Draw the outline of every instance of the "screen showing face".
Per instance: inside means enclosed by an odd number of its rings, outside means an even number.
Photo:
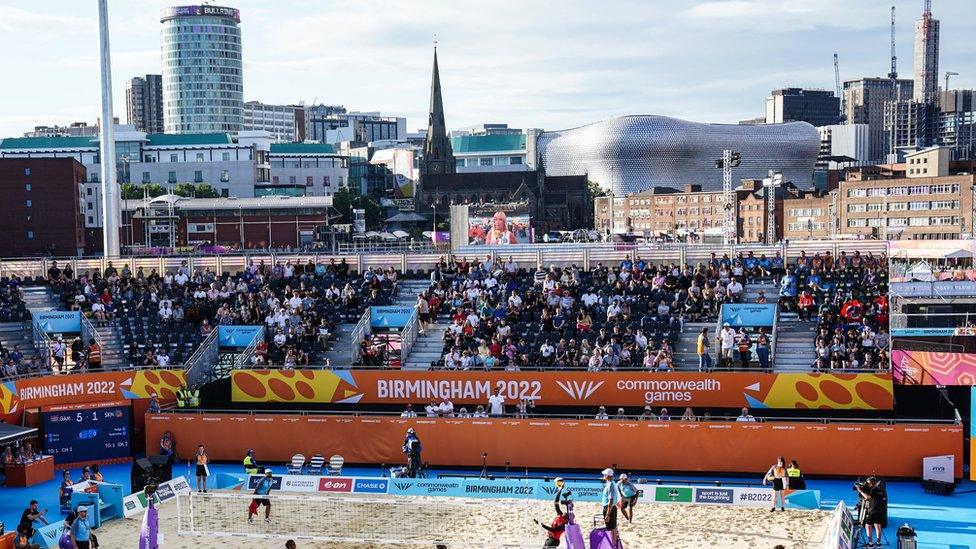
[[[43,417],[43,425],[45,437],[45,453],[53,456],[56,463],[66,463],[83,462],[125,457],[130,456],[130,441],[131,431],[128,406],[110,406],[52,412],[44,412]]]

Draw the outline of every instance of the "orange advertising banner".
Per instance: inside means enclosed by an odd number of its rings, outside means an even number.
[[[176,391],[185,381],[185,372],[178,370],[148,370],[121,372],[103,372],[82,374],[54,375],[8,381],[0,385],[0,415],[19,415],[24,409],[60,405],[105,402],[143,398],[147,398],[155,392],[163,401],[175,398]]]
[[[962,426],[921,424],[682,422],[595,421],[565,419],[458,419],[438,418],[336,417],[276,414],[154,414],[146,417],[146,448],[156,448],[163,433],[171,430],[180,448],[190,449],[205,443],[209,457],[216,460],[238,460],[252,447],[260,460],[286,462],[295,454],[342,455],[349,464],[397,464],[403,462],[402,445],[406,429],[414,427],[423,445],[423,459],[436,466],[481,466],[484,452],[488,465],[543,468],[598,469],[615,464],[622,470],[728,473],[755,473],[759,479],[779,455],[798,460],[808,474],[827,475],[921,477],[924,455],[955,455],[955,478],[962,476],[963,436]]]
[[[723,372],[710,373],[589,372],[583,371],[420,371],[391,370],[237,370],[232,373],[232,401],[237,402],[413,404],[448,398],[456,404],[484,404],[497,388],[510,406],[527,397],[539,405],[645,406],[738,407],[790,409],[854,409],[889,410],[893,408],[893,387],[891,374],[784,373],[780,374]]]

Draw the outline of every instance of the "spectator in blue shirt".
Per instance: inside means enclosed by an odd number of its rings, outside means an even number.
[[[797,295],[797,282],[796,278],[793,274],[791,269],[787,269],[785,274],[780,282],[780,292],[781,302],[786,309],[791,309],[794,304],[795,299]]]

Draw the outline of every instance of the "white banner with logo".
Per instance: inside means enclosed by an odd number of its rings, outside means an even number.
[[[929,456],[923,458],[923,471],[922,478],[925,480],[933,480],[950,483],[954,482],[954,455],[943,455],[941,456]]]
[[[183,475],[168,481],[158,484],[157,490],[154,496],[154,501],[156,505],[172,500],[178,495],[185,495],[191,492],[190,485]],[[140,513],[148,507],[148,503],[144,491],[139,491],[123,498],[123,514],[127,518]]]

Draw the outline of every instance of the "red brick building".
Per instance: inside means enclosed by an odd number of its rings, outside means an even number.
[[[82,201],[80,195],[88,173],[82,164],[71,158],[2,158],[0,162],[0,188],[4,189],[0,203],[0,255],[8,257],[42,255],[73,256],[83,252],[85,245],[84,217],[81,207]]]
[[[275,196],[252,198],[231,198],[201,199],[185,198],[174,195],[165,195],[149,200],[124,200],[122,209],[121,244],[130,247],[161,247],[166,248],[213,244],[235,249],[296,247],[312,243],[317,229],[327,226],[328,213],[332,205],[332,196],[299,197]]]

